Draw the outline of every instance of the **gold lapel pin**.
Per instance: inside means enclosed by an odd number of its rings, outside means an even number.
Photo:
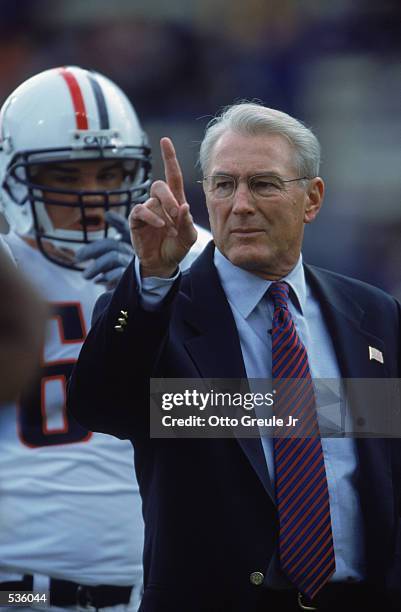
[[[118,323],[114,327],[116,331],[120,332],[124,331],[125,327],[127,326],[128,318],[128,311],[121,310],[120,312],[120,316],[118,318]]]

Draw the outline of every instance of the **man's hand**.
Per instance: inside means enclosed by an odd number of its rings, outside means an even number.
[[[101,283],[106,285],[108,289],[113,289],[118,283],[126,268],[134,256],[134,251],[130,242],[130,236],[129,225],[126,219],[121,215],[115,212],[109,211],[105,214],[105,218],[109,225],[115,228],[121,236],[120,240],[109,238],[101,239],[86,245],[77,251],[76,256],[76,261],[80,263],[90,260],[94,260],[92,264],[83,272],[83,276],[88,279],[95,279],[95,283]]]
[[[151,276],[168,277],[173,275],[178,265],[186,255],[196,240],[197,234],[185,195],[182,174],[172,142],[169,138],[161,138],[161,151],[163,159],[166,181],[155,181],[152,185],[149,198],[145,203],[134,206],[129,217],[132,244],[141,263],[141,273],[143,277]]]

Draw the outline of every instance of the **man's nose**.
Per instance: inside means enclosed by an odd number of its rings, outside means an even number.
[[[254,199],[252,194],[246,181],[239,181],[236,189],[233,195],[233,204],[232,211],[236,214],[252,214],[255,210],[254,203]]]
[[[87,177],[83,181],[82,180],[81,187],[83,191],[102,191],[102,187],[100,182],[94,177]]]
[[[101,185],[95,178],[89,177],[82,182],[81,187],[82,196],[85,203],[95,204],[99,204],[101,207],[104,203],[104,190]]]

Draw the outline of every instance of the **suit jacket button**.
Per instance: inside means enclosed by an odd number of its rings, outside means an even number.
[[[264,574],[260,572],[256,571],[257,572],[252,572],[250,576],[250,581],[252,585],[258,586],[262,584],[264,580]]]

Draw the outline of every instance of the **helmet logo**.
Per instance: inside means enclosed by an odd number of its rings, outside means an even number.
[[[103,149],[107,147],[114,147],[121,148],[122,143],[119,137],[119,133],[114,130],[87,130],[77,131],[78,130],[72,132],[71,144],[74,149],[81,149],[86,147],[91,148]]]
[[[109,136],[103,135],[85,135],[83,139],[85,145],[90,146],[94,146],[102,148],[109,146],[110,142],[110,140]]]

